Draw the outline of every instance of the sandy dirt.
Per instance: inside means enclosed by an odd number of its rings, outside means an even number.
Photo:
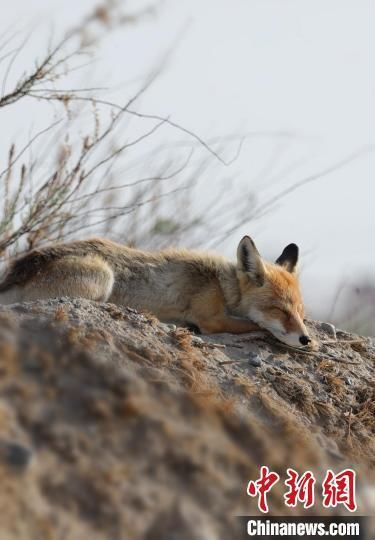
[[[257,513],[256,500],[246,495],[247,481],[258,478],[260,465],[267,465],[285,479],[286,467],[314,471],[319,486],[328,466],[337,472],[351,465],[357,472],[359,514],[374,513],[375,411],[375,340],[337,331],[325,323],[311,322],[310,327],[321,345],[318,352],[302,353],[283,346],[265,334],[197,336],[130,309],[78,299],[59,299],[0,307],[0,540],[86,539],[213,540],[239,538],[239,524],[234,515]],[[301,508],[289,509],[283,505],[283,485],[277,484],[268,497],[272,514],[302,514]],[[324,511],[319,500],[312,514],[320,514]]]

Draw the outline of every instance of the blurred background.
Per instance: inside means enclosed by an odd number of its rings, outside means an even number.
[[[375,335],[374,214],[375,129],[374,124],[375,74],[373,67],[375,6],[370,0],[321,2],[261,0],[152,2],[72,0],[13,0],[2,5],[0,50],[1,96],[0,165],[1,184],[0,247],[3,264],[20,252],[54,240],[102,234],[130,244],[150,248],[178,245],[218,250],[233,258],[241,235],[252,235],[263,257],[275,259],[288,242],[296,242],[301,248],[301,280],[308,314],[367,335]]]

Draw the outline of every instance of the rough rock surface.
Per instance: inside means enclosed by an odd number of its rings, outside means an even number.
[[[358,501],[361,514],[373,512],[375,401],[375,341],[338,331],[323,323],[309,323],[321,345],[318,352],[299,352],[285,347],[264,334],[196,336],[183,329],[170,327],[130,309],[78,299],[63,299],[0,307],[0,539],[127,539],[166,540],[239,538],[238,523],[233,516],[256,513],[256,501],[245,494],[248,480],[258,478],[260,465],[267,465],[285,478],[286,467],[315,471],[319,484],[328,466],[338,471],[349,465],[358,471]],[[282,485],[278,484],[268,497],[273,514],[298,513],[302,510],[284,507]],[[323,510],[319,503],[312,513],[321,514]]]

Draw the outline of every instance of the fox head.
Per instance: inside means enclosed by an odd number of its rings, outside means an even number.
[[[311,341],[304,322],[304,308],[296,272],[299,251],[297,245],[289,244],[283,251],[274,264],[263,261],[253,241],[249,236],[245,236],[239,244],[237,252],[237,273],[242,293],[241,306],[240,306],[242,314],[273,334],[276,338],[288,345],[295,347],[302,347],[308,345]]]

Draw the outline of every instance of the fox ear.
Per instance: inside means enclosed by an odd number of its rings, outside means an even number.
[[[249,275],[250,279],[255,282],[258,286],[262,286],[264,284],[265,274],[265,269],[259,253],[253,241],[249,236],[243,237],[238,246],[237,253],[238,269],[243,272]]]
[[[286,247],[276,261],[276,263],[284,268],[291,273],[295,272],[298,260],[299,254],[299,249],[297,245],[292,243]]]

